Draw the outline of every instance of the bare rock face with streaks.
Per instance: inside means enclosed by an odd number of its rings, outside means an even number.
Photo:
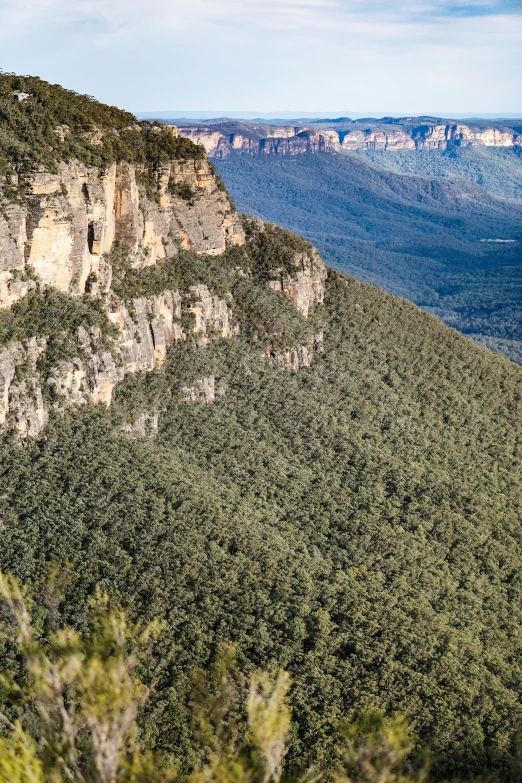
[[[279,279],[269,281],[269,286],[276,291],[283,291],[305,317],[308,317],[310,311],[314,304],[323,302],[325,290],[325,282],[327,274],[326,268],[318,252],[314,249],[310,253],[296,254],[295,263],[295,272],[290,273],[285,269],[276,270]]]
[[[324,299],[327,270],[319,252],[311,245],[304,243],[304,249],[294,252],[291,263],[284,267],[275,268],[271,270],[271,278],[268,282],[269,287],[274,291],[283,292],[306,318],[316,303],[322,303]],[[258,232],[278,228],[258,218],[253,218],[251,222]]]
[[[46,171],[13,172],[11,185],[24,185],[25,203],[7,203],[0,214],[0,307],[9,306],[26,294],[30,286],[19,279],[24,272],[35,274],[44,285],[51,285],[63,292],[78,295],[84,292],[89,275],[99,273],[102,256],[109,252],[115,242],[122,242],[129,248],[136,266],[144,266],[177,254],[177,243],[200,254],[221,255],[227,247],[244,241],[239,221],[207,160],[182,160],[170,162],[151,172],[126,163],[114,164],[104,169],[86,166],[77,162],[61,163],[57,175]]]
[[[238,332],[228,303],[200,285],[187,292],[165,291],[158,296],[137,298],[127,304],[110,290],[112,271],[107,256],[117,242],[126,246],[132,267],[139,269],[176,255],[180,246],[200,254],[219,256],[230,246],[244,244],[242,225],[209,161],[182,158],[148,171],[122,162],[103,169],[74,162],[60,164],[55,174],[36,166],[30,172],[13,170],[5,184],[12,192],[24,193],[23,198],[2,198],[0,217],[0,308],[9,308],[37,287],[51,286],[68,295],[83,296],[90,278],[98,280],[94,287],[103,300],[115,334],[108,347],[99,330],[80,327],[73,336],[78,355],[45,371],[46,337],[12,342],[0,351],[0,428],[12,427],[24,435],[36,435],[44,428],[51,408],[61,410],[89,402],[111,404],[114,387],[126,374],[149,371],[165,363],[168,347],[187,337],[181,323],[183,311],[193,316],[193,330],[202,346],[218,335],[229,337]]]
[[[89,403],[111,405],[115,387],[129,374],[148,372],[165,364],[169,347],[190,337],[202,350],[214,339],[230,339],[240,334],[231,293],[218,294],[205,284],[190,285],[184,290],[165,290],[155,295],[123,297],[113,290],[113,248],[123,246],[129,269],[135,273],[178,256],[182,247],[198,255],[220,257],[229,247],[245,245],[245,234],[241,222],[211,164],[205,159],[183,159],[146,169],[123,163],[97,168],[74,161],[60,164],[56,173],[39,168],[14,170],[5,180],[0,217],[0,308],[7,310],[31,293],[53,288],[67,296],[96,301],[107,318],[104,334],[100,326],[77,325],[68,338],[67,360],[52,352],[52,340],[44,335],[8,341],[0,351],[0,430],[15,429],[22,437],[39,435],[47,424],[51,410],[59,412]],[[306,252],[296,252],[293,264],[272,271],[271,289],[285,294],[305,317],[324,298],[326,268],[319,255],[311,246]],[[180,389],[180,397],[188,403],[213,403],[226,391],[212,375]],[[279,365],[294,370],[311,365],[316,344],[293,346],[272,357]],[[141,436],[156,431],[159,420],[145,417],[130,425],[129,432]],[[251,270],[237,268],[237,275],[251,274]],[[259,230],[264,231],[263,221],[255,221]]]

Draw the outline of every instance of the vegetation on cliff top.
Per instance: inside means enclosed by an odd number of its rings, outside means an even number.
[[[173,136],[167,128],[159,123],[138,123],[132,114],[98,102],[92,97],[78,94],[34,77],[0,73],[0,174],[7,172],[10,164],[42,165],[53,171],[61,160],[77,159],[87,164],[101,166],[124,160],[138,164],[156,164],[179,158],[205,158],[204,150],[186,138]],[[22,100],[17,99],[17,91],[28,95]]]

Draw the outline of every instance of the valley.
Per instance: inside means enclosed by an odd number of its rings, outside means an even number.
[[[407,153],[389,152],[342,155],[322,153],[291,156],[232,155],[215,161],[240,209],[278,223],[307,237],[320,249],[328,263],[340,270],[411,300],[474,339],[520,363],[522,358],[520,297],[522,261],[522,200],[501,199],[469,180],[466,165],[478,153],[484,167],[489,161],[484,152],[468,148],[453,167],[454,158],[436,151]],[[511,162],[499,156],[500,168],[489,167],[491,190],[498,191],[506,164],[512,164],[513,179],[503,186],[510,194],[517,193],[522,172],[521,157],[517,153]],[[410,166],[411,174],[398,171],[402,167]],[[509,240],[493,243],[491,239]]]

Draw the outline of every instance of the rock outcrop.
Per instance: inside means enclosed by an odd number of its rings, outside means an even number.
[[[115,242],[123,242],[130,250],[135,265],[144,266],[177,254],[177,243],[200,254],[221,255],[230,244],[241,244],[244,240],[239,221],[207,160],[189,160],[171,161],[153,171],[124,163],[114,164],[105,169],[86,166],[77,162],[61,163],[57,175],[43,170],[26,172],[21,168],[10,175],[10,188],[23,187],[24,200],[10,201],[5,198],[0,187],[2,206],[0,213],[0,307],[9,306],[27,293],[29,285],[19,281],[20,274],[27,271],[36,275],[44,285],[53,285],[61,291],[74,295],[83,294],[89,275],[99,273],[102,256],[109,252]]]
[[[72,297],[84,294],[87,288],[104,301],[109,320],[117,331],[108,348],[99,330],[80,327],[73,337],[77,347],[77,356],[47,368],[47,339],[43,336],[10,343],[0,351],[0,428],[12,427],[24,435],[37,435],[46,424],[50,408],[61,410],[90,402],[110,404],[115,385],[128,373],[148,371],[165,363],[168,347],[187,337],[181,325],[182,312],[192,315],[193,329],[200,344],[207,344],[216,334],[226,338],[238,332],[228,303],[210,292],[206,286],[196,286],[186,292],[164,291],[160,296],[136,298],[128,305],[111,291],[112,270],[108,255],[116,242],[125,245],[131,266],[138,269],[176,255],[180,246],[200,254],[219,256],[230,246],[245,243],[241,222],[207,159],[181,159],[152,168],[138,167],[122,162],[103,169],[75,162],[61,163],[54,174],[39,166],[28,170],[13,166],[0,188],[0,308],[9,308],[38,286],[51,286]]]
[[[300,312],[307,318],[314,303],[322,303],[324,299],[325,287],[327,272],[319,253],[314,248],[308,253],[296,253],[295,260],[295,271],[290,272],[286,269],[281,268],[274,271],[275,279],[270,280],[268,284],[273,290],[284,292]]]
[[[51,287],[72,298],[88,294],[86,302],[95,301],[105,326],[77,325],[68,337],[67,359],[54,351],[53,337],[37,331],[34,336],[11,340],[0,349],[0,431],[11,427],[23,436],[36,436],[45,428],[52,410],[60,412],[89,403],[111,405],[115,386],[129,374],[148,372],[165,364],[169,347],[191,337],[201,349],[215,339],[230,339],[240,333],[231,293],[219,295],[202,283],[146,296],[125,295],[125,276],[179,255],[181,246],[198,254],[220,256],[230,246],[246,243],[243,226],[213,168],[206,159],[183,159],[147,169],[120,162],[102,169],[75,162],[61,163],[56,174],[38,167],[30,172],[15,166],[0,189],[0,308],[9,308],[29,294]],[[305,317],[324,296],[326,268],[316,250],[304,243],[308,249],[296,253],[291,263],[273,270],[268,286],[285,294]],[[187,402],[211,403],[226,392],[211,375],[181,388],[180,395]],[[294,371],[311,363],[316,344],[292,346],[271,358]],[[128,430],[137,435],[153,432],[159,423],[144,414]],[[252,275],[252,269],[238,267],[233,274]],[[255,221],[258,231],[266,230],[263,221]]]
[[[192,298],[192,303],[189,309],[195,320],[194,331],[198,338],[198,345],[202,346],[209,343],[213,335],[217,335],[223,338],[228,338],[239,334],[239,328],[237,324],[233,324],[231,311],[226,301],[211,293],[206,285],[190,286],[189,293]]]
[[[286,265],[271,269],[268,285],[274,291],[283,292],[306,318],[315,304],[324,302],[325,284],[327,276],[327,269],[319,253],[312,245],[303,241],[302,249],[294,251],[290,261]],[[262,235],[264,231],[278,228],[258,218],[247,219],[257,233]]]
[[[181,392],[183,400],[187,403],[192,403],[201,402],[205,404],[209,404],[215,401],[217,397],[223,397],[226,389],[216,384],[215,376],[208,376],[197,380],[195,384],[191,386],[186,386],[182,387]]]
[[[128,305],[113,294],[108,295],[107,305],[110,322],[118,329],[109,349],[103,347],[102,335],[97,328],[89,332],[83,327],[79,327],[74,336],[78,354],[70,360],[58,362],[46,375],[44,358],[48,347],[46,338],[31,338],[25,347],[18,341],[0,351],[0,429],[8,427],[16,430],[23,436],[39,434],[48,421],[49,409],[64,410],[90,402],[110,404],[115,386],[128,374],[150,371],[165,363],[168,348],[188,337],[180,322],[184,313],[191,314],[191,326],[199,345],[204,346],[217,337],[232,337],[238,333],[229,304],[210,292],[206,286],[194,286],[184,295],[177,291],[166,291],[156,297],[136,298]],[[218,393],[214,390],[211,395],[209,381],[203,388],[205,402],[213,401]],[[198,386],[194,394],[194,401],[201,399]]]

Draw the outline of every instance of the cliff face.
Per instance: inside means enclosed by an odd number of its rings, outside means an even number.
[[[99,303],[105,315],[110,335],[98,326],[79,325],[69,336],[68,358],[56,358],[52,337],[37,330],[27,338],[8,341],[0,349],[0,429],[13,428],[23,436],[39,434],[46,425],[51,410],[60,411],[89,402],[111,404],[114,388],[127,374],[150,371],[165,364],[169,347],[190,337],[202,348],[214,339],[228,339],[240,334],[231,293],[218,294],[203,283],[165,290],[151,295],[123,297],[114,290],[115,259],[110,250],[123,246],[128,268],[135,276],[158,264],[171,262],[183,248],[201,256],[220,258],[228,248],[245,246],[245,234],[241,222],[208,160],[176,160],[152,170],[121,163],[102,169],[73,162],[60,164],[58,172],[12,170],[0,192],[0,304],[5,312],[29,294],[36,296],[50,287],[69,297]],[[274,269],[268,284],[275,291],[284,292],[306,318],[315,303],[323,300],[326,269],[317,251],[308,253],[295,253],[292,269]],[[180,391],[185,401],[210,403],[225,392],[209,376]],[[271,358],[294,370],[311,363],[314,345],[292,346]],[[5,198],[22,185],[16,201]],[[258,221],[257,231],[263,231],[264,224]]]
[[[166,164],[152,172],[126,163],[114,164],[106,169],[85,166],[77,162],[60,164],[58,175],[43,170],[27,172],[14,170],[9,176],[11,187],[23,186],[25,195],[24,203],[3,201],[0,217],[0,307],[10,306],[27,292],[29,285],[18,278],[25,273],[36,274],[43,284],[54,286],[63,292],[78,295],[84,292],[89,275],[101,273],[103,255],[108,253],[115,242],[123,242],[130,249],[136,266],[145,266],[177,254],[177,240],[184,248],[211,255],[223,254],[227,246],[243,243],[242,229],[207,160],[180,160]]]
[[[204,147],[211,157],[222,158],[233,153],[296,155],[309,152],[339,152],[343,150],[374,149],[394,151],[403,150],[446,149],[458,146],[488,146],[509,147],[522,146],[522,135],[512,130],[502,130],[494,127],[483,129],[456,123],[408,125],[402,128],[380,126],[342,130],[324,128],[318,129],[288,126],[269,126],[252,123],[235,123],[231,122],[216,126],[204,126],[186,125],[180,126],[183,134]]]
[[[178,291],[166,291],[158,296],[137,298],[127,305],[112,293],[107,296],[106,305],[110,322],[116,327],[116,334],[107,348],[98,329],[88,331],[81,325],[71,337],[77,348],[77,356],[57,363],[45,376],[43,360],[48,349],[48,340],[44,337],[31,339],[24,345],[19,341],[0,351],[0,426],[14,428],[23,435],[38,435],[46,424],[51,409],[62,410],[89,402],[110,404],[115,386],[128,374],[150,371],[165,363],[168,348],[178,341],[187,340],[187,334],[181,324],[183,312],[195,315],[193,330],[201,347],[217,336],[227,338],[239,333],[228,304],[202,285],[193,287],[183,295]]]
[[[323,303],[325,288],[325,282],[327,274],[325,266],[317,250],[313,249],[310,254],[296,253],[294,262],[295,266],[292,272],[282,268],[273,270],[274,278],[267,283],[272,290],[282,292],[292,301],[297,309],[307,318],[316,302]]]
[[[182,133],[196,143],[204,147],[209,156],[217,158],[227,157],[233,152],[241,152],[255,155],[260,154],[271,155],[275,154],[294,155],[310,152],[335,152],[341,149],[338,132],[334,130],[319,130],[289,126],[269,126],[252,123],[226,123],[222,127],[186,125],[179,126]]]

